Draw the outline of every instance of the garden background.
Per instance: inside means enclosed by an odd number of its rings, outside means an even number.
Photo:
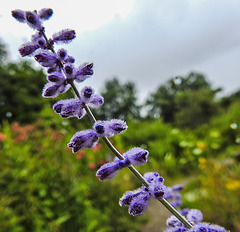
[[[143,217],[132,217],[127,213],[127,209],[118,205],[119,199],[126,190],[131,190],[141,185],[127,169],[118,174],[113,180],[101,182],[95,176],[96,170],[104,163],[112,159],[112,155],[101,142],[97,147],[73,154],[66,145],[77,130],[92,127],[87,117],[80,121],[76,119],[65,120],[53,112],[51,105],[63,97],[52,100],[42,98],[41,94],[46,78],[44,72],[25,61],[9,62],[7,58],[7,50],[1,41],[0,52],[0,197],[0,227],[2,232],[43,231],[74,231],[159,231],[165,227],[165,220],[168,215],[161,204],[154,202]],[[105,104],[94,112],[98,119],[120,118],[126,120],[129,127],[125,133],[114,137],[111,141],[122,153],[135,146],[139,146],[150,151],[148,164],[139,167],[139,172],[158,171],[165,179],[165,184],[169,186],[180,183],[184,185],[183,196],[183,208],[198,208],[204,213],[204,220],[221,225],[232,231],[240,231],[240,178],[240,90],[223,97],[220,88],[213,88],[205,76],[201,73],[189,72],[187,76],[170,78],[151,93],[144,103],[139,104],[137,90],[134,82],[121,82],[118,77],[113,77],[104,83],[100,92],[105,100]],[[72,92],[67,92],[68,97],[74,97]]]

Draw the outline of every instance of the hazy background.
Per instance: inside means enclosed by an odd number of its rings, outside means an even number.
[[[65,28],[76,29],[77,37],[71,44],[64,46],[76,58],[77,64],[89,61],[95,62],[95,75],[84,84],[93,86],[98,89],[102,87],[105,80],[116,76],[123,82],[132,81],[136,84],[139,98],[143,101],[150,92],[155,91],[157,87],[168,79],[175,76],[187,75],[191,71],[202,72],[214,86],[224,88],[223,94],[228,94],[238,89],[240,83],[239,79],[240,37],[240,1],[236,0],[225,1],[221,0],[130,0],[101,0],[75,1],[71,0],[65,1],[56,0],[52,1],[37,1],[24,0],[20,1],[6,1],[0,8],[0,37],[7,46],[9,53],[9,59],[14,61],[20,58],[17,52],[18,47],[24,42],[28,41],[32,32],[26,25],[17,23],[11,16],[11,9],[31,10],[51,7],[54,11],[53,17],[45,23],[46,31],[50,38],[53,33]]]

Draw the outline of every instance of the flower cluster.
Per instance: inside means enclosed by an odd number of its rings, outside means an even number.
[[[202,222],[203,218],[202,212],[196,209],[183,209],[181,212],[193,226],[191,229],[188,228],[182,223],[173,215],[170,216],[167,220],[167,224],[168,228],[163,232],[227,232],[224,228],[217,225]]]
[[[166,200],[170,200],[173,207],[177,207],[181,205],[181,194],[177,193],[183,188],[179,184],[170,188],[164,185],[164,178],[160,176],[157,172],[149,172],[142,175],[132,166],[146,164],[149,152],[139,147],[134,147],[121,155],[112,145],[107,138],[123,133],[127,128],[127,123],[119,119],[114,119],[106,121],[97,121],[92,114],[89,107],[98,107],[102,105],[104,101],[102,96],[96,94],[93,88],[89,87],[85,87],[79,92],[75,85],[75,82],[81,83],[93,75],[93,63],[85,63],[79,66],[75,66],[75,61],[74,57],[70,56],[66,50],[62,48],[55,52],[54,47],[54,43],[70,43],[75,37],[75,31],[71,29],[65,29],[52,35],[49,40],[45,34],[45,29],[43,26],[43,22],[51,17],[53,13],[52,9],[48,8],[44,8],[39,11],[32,11],[12,10],[12,16],[18,21],[26,24],[36,31],[31,40],[20,47],[19,51],[22,56],[33,56],[36,61],[47,69],[47,83],[44,87],[42,93],[43,97],[57,97],[59,94],[64,93],[72,87],[77,97],[78,98],[60,100],[53,105],[53,110],[63,118],[77,117],[79,120],[87,114],[93,123],[92,129],[83,130],[75,133],[68,144],[74,153],[87,148],[92,148],[96,146],[101,137],[117,157],[111,162],[102,165],[95,175],[102,181],[114,177],[122,168],[129,167],[137,177],[143,184],[143,186],[133,191],[127,191],[122,197],[119,202],[120,206],[127,206],[131,215],[141,215],[147,208],[150,199],[153,198],[166,203],[170,207],[166,207],[176,216],[171,215],[167,222],[168,227],[165,232],[183,231],[198,232],[227,232],[224,228],[206,223],[202,223],[202,215],[200,211],[196,210],[182,210],[182,215],[172,207]],[[175,216],[181,219],[181,223]],[[183,217],[186,216],[187,220]]]
[[[144,177],[150,185],[147,188],[144,184],[141,188],[139,188],[133,191],[127,191],[122,197],[119,202],[120,206],[128,206],[129,210],[129,214],[133,215],[134,216],[138,216],[143,214],[147,208],[149,204],[149,199],[150,201],[151,197],[157,199],[162,199],[166,191],[166,187],[164,184],[164,178],[160,176],[157,172],[149,172],[144,174]]]

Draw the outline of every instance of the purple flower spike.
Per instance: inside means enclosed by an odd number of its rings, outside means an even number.
[[[29,26],[34,29],[41,30],[42,26],[42,24],[39,16],[36,12],[26,11],[25,14],[26,21]]]
[[[51,67],[56,65],[57,63],[57,59],[56,54],[49,52],[51,51],[44,50],[40,50],[34,57],[36,61],[37,61],[44,67]]]
[[[75,35],[75,31],[70,29],[65,29],[57,33],[53,34],[53,42],[57,42],[56,43],[60,42],[67,43],[69,42],[76,37]]]
[[[100,168],[97,172],[96,175],[97,176],[99,180],[103,181],[104,180],[113,178],[121,169],[127,166],[124,160],[117,160],[110,162],[103,165]]]
[[[81,90],[80,94],[82,101],[86,104],[90,102],[91,102],[91,99],[92,101],[95,95],[94,93],[95,93],[94,89],[90,87],[85,87]]]
[[[149,204],[150,197],[149,193],[145,192],[144,192],[140,194],[131,201],[129,208],[129,214],[134,215],[132,216],[137,216],[141,215],[146,211],[147,207]]]
[[[39,17],[43,20],[48,20],[52,15],[53,14],[53,10],[50,8],[45,8],[41,9],[38,13]]]
[[[124,157],[128,158],[131,164],[134,165],[141,165],[145,163],[147,163],[147,158],[149,154],[149,152],[148,151],[138,147],[134,147],[136,148],[133,148],[123,154]]]
[[[29,43],[25,43],[27,44],[23,44],[19,49],[19,53],[20,53],[22,57],[30,55],[32,55],[33,52],[39,48],[39,45],[37,44]]]
[[[71,148],[72,148],[73,153],[75,153],[80,150],[82,150],[86,148],[92,148],[96,146],[98,142],[99,138],[98,137],[94,131],[89,129],[90,130],[86,130],[75,133],[70,141],[71,142],[67,145]]]
[[[25,15],[25,11],[19,10],[21,9],[17,9],[12,11],[12,16],[18,21],[22,23],[24,23],[26,20]]]
[[[80,82],[80,83],[87,79],[88,78],[92,75],[93,75],[93,63],[86,63],[77,68],[75,75],[75,81]]]
[[[126,129],[127,131],[128,126],[127,126],[126,122],[123,121],[119,119],[113,119],[109,121],[108,122],[108,126],[109,130],[113,135],[111,136],[123,133]]]
[[[192,224],[196,224],[202,221],[203,220],[203,216],[200,210],[194,209],[190,209],[187,215],[187,217],[188,221]]]

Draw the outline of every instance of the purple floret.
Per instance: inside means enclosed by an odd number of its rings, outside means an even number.
[[[136,148],[133,148],[123,154],[124,157],[127,157],[132,165],[141,165],[147,163],[147,158],[149,154],[149,152],[148,151],[138,147],[134,147]]]

